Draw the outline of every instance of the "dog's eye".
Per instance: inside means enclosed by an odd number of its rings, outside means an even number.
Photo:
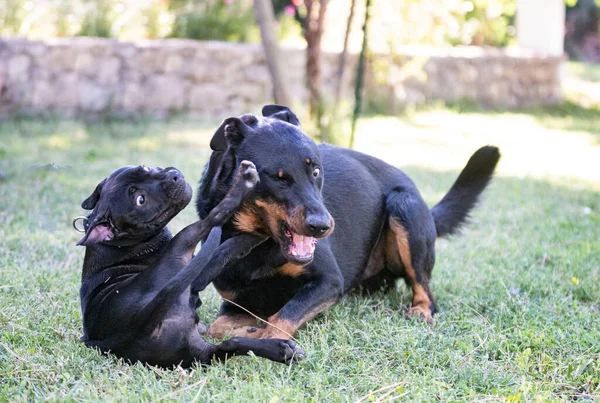
[[[142,206],[145,202],[145,197],[142,195],[138,195],[136,199],[136,203],[138,206]]]
[[[320,170],[319,168],[315,168],[313,171],[313,175],[315,178],[319,176],[320,174]]]

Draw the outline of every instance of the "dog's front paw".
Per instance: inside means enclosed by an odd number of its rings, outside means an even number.
[[[304,352],[294,341],[290,340],[280,340],[279,343],[281,361],[289,364],[296,363],[304,359],[306,356]]]
[[[251,161],[245,160],[241,162],[239,169],[239,173],[244,181],[247,188],[253,188],[259,181],[259,176],[255,166]]]
[[[420,318],[424,320],[430,325],[435,325],[435,320],[432,313],[430,309],[422,307],[423,306],[416,306],[412,307],[407,310],[406,315],[408,317],[416,317]]]

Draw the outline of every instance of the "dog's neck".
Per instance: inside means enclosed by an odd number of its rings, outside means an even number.
[[[83,265],[82,279],[112,267],[123,266],[134,266],[142,270],[148,265],[153,258],[161,252],[173,236],[167,227],[163,227],[157,234],[150,238],[134,245],[117,247],[100,243],[94,244],[86,247],[85,255]]]

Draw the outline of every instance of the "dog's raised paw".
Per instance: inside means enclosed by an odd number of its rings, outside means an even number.
[[[282,361],[288,364],[296,363],[304,359],[306,356],[304,352],[294,341],[290,340],[280,340],[279,344]]]
[[[251,161],[243,160],[240,165],[239,171],[248,188],[254,187],[259,181],[259,176],[255,166]]]

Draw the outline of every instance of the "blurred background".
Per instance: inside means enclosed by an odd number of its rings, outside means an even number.
[[[161,119],[181,113],[189,117],[221,119],[227,115],[246,113],[272,101],[293,106],[314,138],[350,146],[359,113],[397,115],[437,102],[495,108],[525,108],[543,105],[563,105],[566,94],[578,93],[578,103],[588,107],[598,103],[598,70],[593,63],[600,63],[599,5],[593,0],[301,0],[3,0],[0,5],[0,116],[57,116],[90,119],[110,118]]]

